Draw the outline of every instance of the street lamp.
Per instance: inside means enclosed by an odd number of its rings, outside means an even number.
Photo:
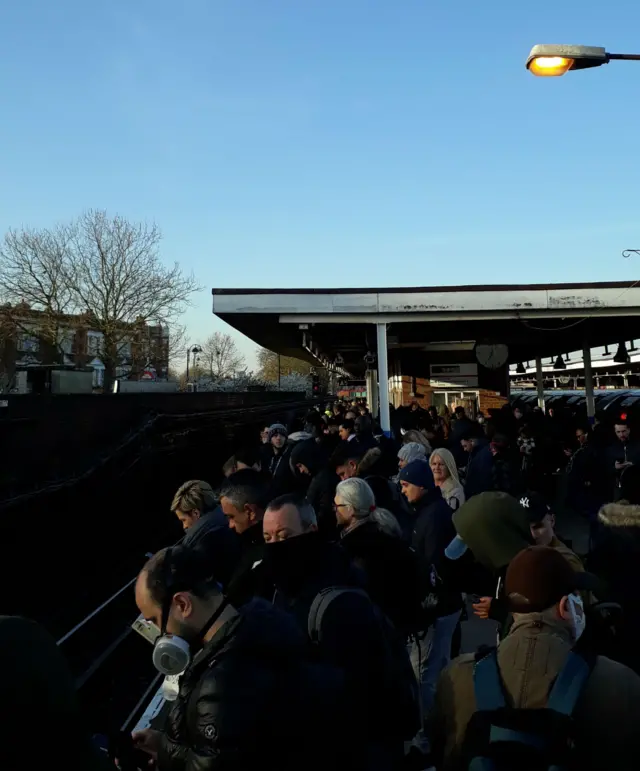
[[[187,349],[187,359],[186,378],[187,384],[189,381],[189,370],[190,360],[191,354],[193,354],[194,360],[194,368],[196,361],[196,356],[202,352],[202,348],[197,344]]]
[[[570,70],[577,70],[598,67],[608,63],[613,60],[629,60],[640,61],[640,54],[615,54],[609,53],[602,47],[574,45],[554,45],[542,44],[533,46],[526,62],[526,68],[534,75],[544,77],[555,77],[563,75]]]

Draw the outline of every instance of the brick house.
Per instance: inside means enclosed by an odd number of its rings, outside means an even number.
[[[96,389],[103,387],[105,367],[103,361],[103,333],[92,327],[91,314],[66,315],[53,319],[24,305],[12,308],[4,307],[4,317],[0,322],[0,390],[8,389],[24,393],[47,391],[50,378],[46,376],[53,369],[93,370],[93,384]],[[124,332],[118,347],[116,375],[117,379],[138,379],[166,380],[168,376],[169,356],[169,331],[160,325],[148,325],[138,320]]]

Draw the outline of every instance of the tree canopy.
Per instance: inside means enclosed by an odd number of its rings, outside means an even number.
[[[71,222],[44,229],[21,229],[8,231],[0,250],[0,293],[5,321],[36,336],[53,346],[60,346],[61,330],[68,327],[68,315],[77,315],[84,327],[102,333],[102,348],[99,353],[105,368],[105,390],[109,388],[122,357],[122,350],[146,325],[171,329],[190,303],[192,294],[200,289],[193,276],[184,274],[178,263],[167,265],[160,259],[161,232],[155,224],[133,223],[118,215],[110,216],[104,211],[90,210]]]

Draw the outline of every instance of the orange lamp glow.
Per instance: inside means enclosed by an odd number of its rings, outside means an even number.
[[[561,76],[570,70],[574,63],[574,59],[557,56],[539,56],[530,61],[529,68],[530,72],[537,76],[548,77]]]

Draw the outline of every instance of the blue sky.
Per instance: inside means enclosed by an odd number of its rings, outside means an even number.
[[[0,231],[19,225],[45,226],[74,217],[86,208],[103,208],[135,220],[155,220],[164,231],[163,257],[193,271],[205,289],[186,316],[193,343],[224,327],[211,316],[210,287],[372,286],[613,280],[636,279],[639,265],[621,258],[621,249],[640,245],[639,204],[640,63],[618,63],[552,80],[535,79],[523,68],[527,53],[535,42],[599,44],[614,52],[639,52],[640,4],[635,0],[568,0],[551,3],[460,0],[104,0],[23,0],[4,4],[0,24],[0,44],[3,55],[0,185]],[[254,344],[238,341],[252,364]]]

